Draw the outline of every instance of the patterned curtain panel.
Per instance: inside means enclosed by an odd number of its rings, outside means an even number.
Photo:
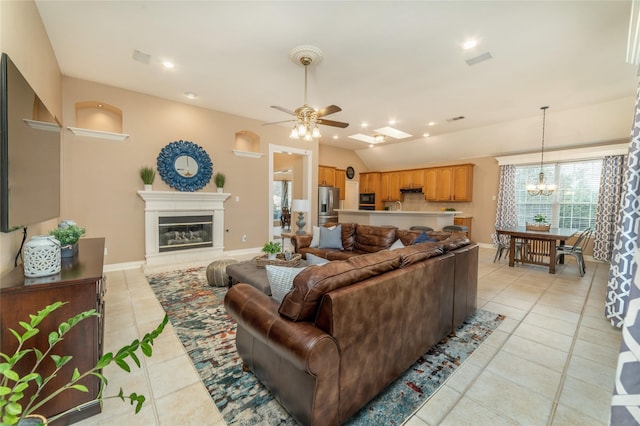
[[[504,165],[500,167],[500,175],[495,227],[498,228],[517,226],[516,195],[515,182],[516,169],[515,165]],[[499,235],[493,231],[492,236],[493,244],[497,247],[500,243],[505,244],[509,244],[509,235]]]
[[[605,156],[603,161],[596,214],[593,255],[594,259],[608,262],[611,258],[611,256],[617,221],[621,204],[624,178],[626,172],[627,158],[626,154],[616,156]]]
[[[614,392],[611,405],[611,425],[619,426],[626,425],[640,425],[640,273],[637,269],[630,289],[629,296],[630,301],[622,332],[623,338],[620,351],[616,373]],[[640,262],[640,251],[636,251],[634,264]]]
[[[281,192],[282,192],[281,204],[281,208],[288,208],[288,197],[289,199],[288,192],[288,181],[284,180],[282,181],[281,182],[282,188]]]
[[[633,257],[639,245],[638,241],[640,225],[640,118],[639,91],[637,96],[633,130],[628,154],[627,171],[623,187],[623,199],[618,218],[616,233],[611,257],[607,293],[605,304],[605,314],[614,326],[621,327],[623,323],[628,307],[631,282],[634,273],[638,265],[633,261]]]

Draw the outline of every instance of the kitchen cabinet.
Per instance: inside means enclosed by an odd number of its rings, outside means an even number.
[[[472,200],[473,164],[464,164],[458,165],[426,169],[425,174],[425,188],[424,186],[425,198],[428,201],[452,201],[459,202],[464,201],[468,202]]]
[[[336,169],[335,172],[335,184],[334,186],[340,189],[340,200],[345,200],[346,182],[346,170],[342,169]]]
[[[318,186],[335,186],[336,181],[335,178],[336,168],[329,166],[318,166]]]
[[[82,373],[94,367],[102,355],[104,327],[104,288],[103,269],[104,238],[81,238],[79,242],[78,254],[72,258],[63,258],[61,272],[52,276],[33,278],[24,277],[22,267],[17,267],[2,277],[0,291],[0,321],[3,331],[13,328],[22,332],[19,321],[29,321],[29,316],[57,301],[68,302],[41,322],[39,326],[40,332],[28,341],[28,347],[34,347],[44,352],[48,349],[48,334],[57,329],[59,324],[84,311],[95,309],[100,315],[85,319],[75,326],[55,348],[55,354],[73,356],[72,361],[61,369],[42,392],[40,396],[45,396],[66,383],[76,367]],[[73,423],[101,412],[101,407],[98,401],[91,402],[98,396],[100,382],[97,377],[90,376],[79,382],[87,387],[88,392],[68,391],[57,396],[38,409],[38,414],[50,417],[85,403],[81,408],[66,415],[55,423],[62,425]],[[10,332],[2,332],[0,345],[3,353],[13,353],[19,343]],[[15,371],[22,376],[31,370],[31,355],[16,364]],[[48,356],[39,368],[40,374],[48,376],[56,368]],[[23,401],[28,401],[32,393],[27,388]]]
[[[372,172],[370,173],[360,173],[359,192],[362,193],[376,193],[378,199],[380,186],[381,172]]]
[[[417,188],[424,187],[425,175],[425,169],[416,169],[414,170],[407,170],[399,172],[400,182],[400,188]]]
[[[387,172],[381,173],[380,180],[380,198],[381,202],[396,201],[400,201],[401,197],[400,188],[400,172]]]

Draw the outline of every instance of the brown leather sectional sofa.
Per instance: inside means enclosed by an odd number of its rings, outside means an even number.
[[[226,309],[238,323],[236,345],[245,365],[253,372],[297,422],[304,425],[337,425],[347,420],[408,368],[433,345],[443,338],[476,309],[478,246],[468,240],[464,234],[453,234],[437,242],[428,242],[393,250],[383,250],[321,265],[309,266],[295,277],[293,287],[281,304],[248,284],[237,284],[228,290],[225,299]]]

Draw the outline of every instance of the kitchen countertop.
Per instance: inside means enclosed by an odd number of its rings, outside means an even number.
[[[395,210],[367,210],[345,209],[337,209],[339,222],[348,223],[356,223],[365,225],[384,226],[394,226],[403,229],[408,229],[412,226],[428,226],[436,230],[441,230],[444,226],[453,225],[453,219],[456,214],[463,213],[456,211],[417,211]]]
[[[337,209],[334,211],[341,212],[346,212],[356,214],[361,214],[365,215],[372,214],[376,215],[385,214],[383,215],[392,214],[401,214],[418,215],[439,216],[443,215],[447,216],[451,216],[458,215],[464,213],[461,211],[420,211],[398,210],[370,210],[348,209]]]

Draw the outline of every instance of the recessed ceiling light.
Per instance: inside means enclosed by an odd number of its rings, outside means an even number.
[[[366,128],[368,127],[368,123],[366,122],[362,122],[361,127]]]
[[[429,122],[428,125],[429,126],[434,126],[436,123],[432,121],[433,122]]]
[[[424,132],[423,137],[425,137],[425,138],[430,136],[429,133],[425,133]]]
[[[396,124],[396,120],[394,119],[390,119],[392,120],[389,120],[388,124],[391,126],[395,125]]]
[[[166,69],[171,69],[175,67],[174,63],[173,63],[170,61],[163,61],[162,63],[163,67],[168,68]]]
[[[465,41],[463,45],[463,49],[467,50],[476,47],[478,43],[476,39],[469,39]]]
[[[184,94],[187,98],[192,99],[193,99],[197,98],[197,94],[193,92],[184,92]]]
[[[369,148],[373,148],[374,146],[375,145],[371,144],[370,143]]]
[[[334,139],[338,140],[337,139],[339,138],[338,135],[334,135],[333,138]]]

